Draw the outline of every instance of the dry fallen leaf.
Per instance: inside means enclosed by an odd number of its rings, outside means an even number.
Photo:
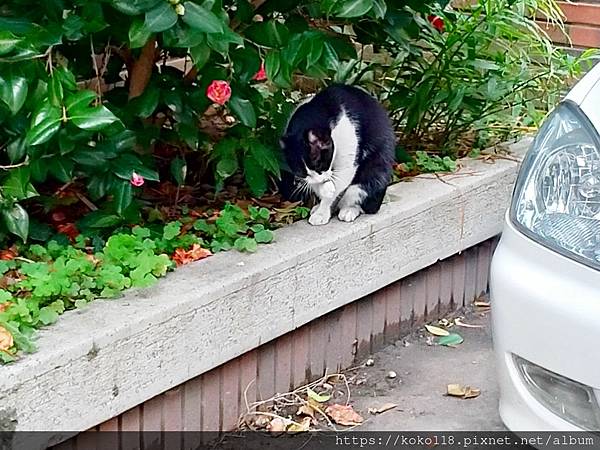
[[[353,426],[361,424],[364,420],[359,414],[354,411],[353,407],[349,405],[334,404],[328,406],[325,411],[326,413],[332,420],[338,424],[346,426]]]
[[[436,336],[448,336],[450,333],[448,331],[441,328],[430,325],[425,325],[426,330],[430,333]]]
[[[304,417],[301,422],[297,423],[292,423],[287,427],[287,431],[291,433],[296,433],[309,431],[311,423],[311,418],[309,417]]]
[[[481,392],[479,388],[473,388],[469,386],[465,386],[458,384],[447,384],[447,395],[451,396],[458,397],[465,399],[474,398],[479,396]]]
[[[208,249],[202,248],[199,244],[194,244],[190,250],[176,249],[172,257],[172,259],[176,262],[177,266],[179,266],[193,262],[207,257],[213,255]]]
[[[454,323],[458,326],[468,328],[483,328],[483,326],[481,325],[470,324],[462,322],[460,318],[456,318],[454,321]]]
[[[263,429],[266,428],[269,424],[271,420],[271,416],[261,415],[263,414],[255,416],[252,420],[253,426],[259,429]]]
[[[476,388],[467,387],[465,394],[463,397],[463,398],[467,399],[471,398],[475,398],[479,396],[481,392],[480,389]]]
[[[4,327],[0,326],[0,351],[4,351],[8,350],[12,347],[14,343],[12,334],[7,330]]]
[[[476,301],[472,304],[474,304],[474,306],[483,308],[487,308],[491,307],[491,303],[490,302],[482,301]]]
[[[18,251],[14,245],[9,248],[1,251],[0,252],[0,260],[11,260],[18,256]]]
[[[270,432],[285,432],[287,427],[287,421],[282,418],[275,418],[270,421],[266,429]]]
[[[390,403],[386,403],[381,406],[382,407],[376,408],[369,408],[368,411],[371,414],[380,414],[386,412],[395,408],[399,405],[398,404]]]
[[[297,409],[296,415],[300,415],[307,416],[311,418],[315,418],[315,409],[314,409],[308,404],[304,404]]]

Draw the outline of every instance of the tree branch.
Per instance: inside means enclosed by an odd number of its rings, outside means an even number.
[[[149,82],[153,71],[157,56],[156,39],[154,36],[143,47],[139,57],[132,65],[131,70],[129,73],[129,98],[130,100],[141,95],[143,93]]]

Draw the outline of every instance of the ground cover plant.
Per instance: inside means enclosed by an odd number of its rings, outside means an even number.
[[[447,1],[385,0],[55,0],[6,0],[0,7],[0,243],[4,249],[0,255],[0,361],[13,361],[20,351],[32,351],[34,329],[53,323],[64,310],[82,307],[95,298],[115,296],[125,288],[147,286],[175,266],[224,250],[255,251],[258,244],[272,241],[272,228],[307,216],[306,206],[286,202],[277,195],[276,181],[286,168],[279,155],[278,138],[295,104],[304,96],[333,81],[363,85],[380,98],[390,110],[399,131],[398,175],[454,170],[456,157],[506,138],[512,131],[536,126],[558,94],[565,78],[576,78],[589,54],[577,58],[555,49],[531,16],[539,10],[558,23],[556,4],[550,0],[479,0],[464,9],[447,9]]]

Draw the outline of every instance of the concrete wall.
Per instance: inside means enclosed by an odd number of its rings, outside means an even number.
[[[426,323],[443,317],[448,313],[467,305],[487,291],[490,260],[497,240],[493,238],[463,252],[438,262],[412,275],[397,281],[374,293],[330,313],[168,391],[57,447],[61,450],[84,450],[94,431],[144,432],[145,439],[166,445],[165,440],[170,438],[181,439],[180,444],[169,443],[168,448],[195,448],[200,442],[191,442],[186,439],[200,439],[201,435],[154,435],[146,432],[231,430],[235,428],[239,418],[246,410],[246,402],[268,399],[276,393],[283,393],[323,376],[325,372],[332,373],[354,366],[370,354],[400,339]],[[140,448],[147,447],[149,442],[139,443],[140,435],[126,434],[113,439],[138,442]]]

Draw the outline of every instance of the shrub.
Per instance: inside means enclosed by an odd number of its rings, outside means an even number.
[[[470,149],[474,139],[483,139],[482,145],[493,143],[506,138],[511,131],[538,125],[546,112],[556,104],[569,82],[581,74],[590,58],[596,54],[596,50],[590,50],[577,57],[555,47],[535,19],[535,14],[541,11],[554,25],[561,26],[560,11],[553,0],[478,0],[474,2],[462,2],[463,9],[448,9],[438,8],[428,17],[416,15],[412,26],[405,29],[414,39],[390,39],[382,35],[380,41],[385,61],[364,66],[362,72],[358,72],[351,81],[371,83],[371,89],[378,91],[392,113],[396,126],[400,132],[400,144],[405,150],[423,149],[437,151],[456,156],[457,140],[467,138]]]
[[[171,180],[179,185],[210,181],[220,188],[228,177],[240,169],[254,195],[260,196],[267,190],[270,178],[278,176],[280,164],[275,140],[293,106],[288,94],[291,87],[306,79],[323,80],[338,73],[347,61],[356,60],[356,44],[366,45],[383,36],[404,40],[402,30],[414,21],[416,11],[426,12],[434,2],[377,0],[252,0],[60,0],[45,2],[26,0],[6,0],[0,8],[0,143],[2,162],[0,209],[2,220],[1,234],[11,233],[22,238],[42,239],[50,233],[28,217],[40,209],[31,205],[43,204],[43,211],[51,210],[60,200],[65,184],[74,188],[83,212],[100,207],[84,226],[99,226],[138,222],[140,204],[135,195],[143,181]],[[350,25],[357,25],[360,31],[354,39],[348,33]],[[403,10],[408,4],[414,13]]]

